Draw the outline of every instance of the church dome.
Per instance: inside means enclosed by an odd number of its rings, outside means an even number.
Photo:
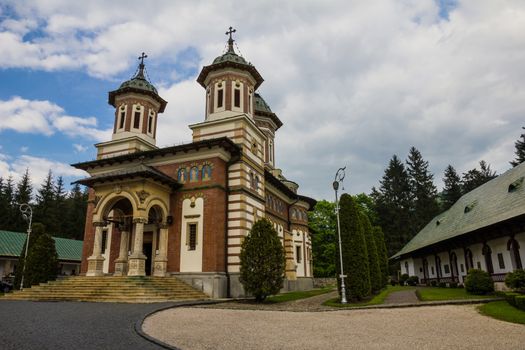
[[[271,109],[264,99],[263,99],[261,95],[257,93],[254,94],[255,110],[257,111],[271,113],[273,113]]]
[[[231,62],[243,64],[248,65],[252,65],[246,61],[243,57],[238,55],[234,52],[229,51],[224,54],[215,58],[212,64],[216,64],[224,62]]]
[[[118,90],[128,88],[132,88],[149,92],[158,93],[156,88],[148,81],[143,77],[135,76],[135,77],[122,83],[119,88]]]

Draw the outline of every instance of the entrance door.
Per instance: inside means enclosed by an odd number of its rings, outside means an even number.
[[[148,243],[143,243],[143,250],[146,257],[145,266],[145,272],[147,276],[151,275],[152,259],[152,243],[150,242]]]

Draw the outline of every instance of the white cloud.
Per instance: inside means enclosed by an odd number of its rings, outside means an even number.
[[[88,176],[86,172],[72,167],[68,164],[40,157],[36,157],[28,155],[24,155],[14,158],[4,154],[0,154],[0,177],[4,179],[12,176],[14,182],[18,182],[28,168],[33,188],[36,191],[47,176],[50,169],[53,172],[54,176],[62,176],[67,179],[75,179]]]
[[[64,110],[59,106],[49,101],[28,100],[20,97],[14,97],[9,100],[0,100],[0,131],[8,129],[23,133],[28,133],[43,134],[49,136],[58,131],[72,137],[78,136],[89,139],[98,141],[107,140],[112,131],[97,129],[97,121],[95,117],[84,118],[69,116],[64,114]]]
[[[287,176],[299,182],[306,194],[331,199],[331,181],[339,166],[348,165],[347,189],[353,192],[367,191],[377,183],[390,157],[395,153],[404,158],[412,145],[421,150],[439,180],[445,167],[451,162],[461,173],[476,165],[482,157],[501,173],[513,157],[513,142],[519,135],[523,124],[525,92],[525,3],[520,0],[510,0],[503,3],[490,0],[459,1],[447,20],[440,18],[436,0],[295,2],[280,1],[248,2],[159,2],[145,17],[143,1],[115,2],[95,1],[83,2],[34,0],[29,2],[17,0],[9,3],[21,19],[5,19],[0,24],[0,45],[4,67],[23,67],[48,70],[71,69],[83,70],[94,76],[113,79],[136,63],[136,55],[143,50],[149,54],[148,68],[154,82],[162,81],[159,92],[169,103],[165,114],[159,117],[158,145],[168,145],[192,138],[186,126],[203,120],[204,90],[191,78],[173,83],[173,77],[185,76],[175,69],[163,70],[162,64],[181,64],[177,55],[192,46],[199,54],[198,65],[209,64],[222,50],[225,38],[222,34],[230,24],[238,28],[237,41],[245,57],[254,64],[265,79],[260,92],[285,124],[278,134],[276,143],[277,161]],[[97,130],[94,118],[68,117],[61,108],[47,101],[13,100],[4,103],[40,102],[39,108],[13,107],[7,111],[18,111],[19,131],[50,134],[57,131],[72,135],[107,141],[109,135]],[[14,113],[4,113],[0,102],[0,129],[14,126],[7,121]],[[41,23],[38,34],[28,39],[26,34],[35,30],[36,23]]]
[[[20,152],[23,153],[27,153],[29,149],[29,147],[27,146],[24,146],[20,147]]]
[[[84,146],[80,144],[73,144],[73,147],[77,153],[82,153],[86,151],[87,149],[88,151],[88,147]]]

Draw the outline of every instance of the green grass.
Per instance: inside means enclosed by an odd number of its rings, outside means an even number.
[[[405,286],[391,286],[389,285],[378,294],[372,297],[370,300],[352,303],[344,304],[340,304],[340,298],[334,298],[326,301],[322,304],[326,306],[337,307],[352,307],[363,306],[376,305],[383,304],[385,299],[390,293],[398,291],[409,290],[413,290],[415,287]]]
[[[474,299],[491,298],[495,296],[491,295],[476,295],[468,294],[464,288],[450,288],[428,287],[419,287],[416,293],[421,301],[434,301],[453,300]]]
[[[525,324],[525,311],[520,310],[509,304],[505,301],[495,301],[480,306],[478,309],[481,314],[495,318],[501,320],[514,323]]]
[[[297,300],[311,297],[327,293],[336,289],[333,287],[324,287],[326,288],[317,289],[306,291],[301,291],[289,292],[267,297],[264,303],[277,303]]]

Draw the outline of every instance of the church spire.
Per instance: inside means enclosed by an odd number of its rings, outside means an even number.
[[[224,34],[229,35],[228,44],[228,53],[235,53],[233,46],[234,41],[232,37],[232,34],[236,32],[236,29],[234,29],[230,26],[228,31]]]

